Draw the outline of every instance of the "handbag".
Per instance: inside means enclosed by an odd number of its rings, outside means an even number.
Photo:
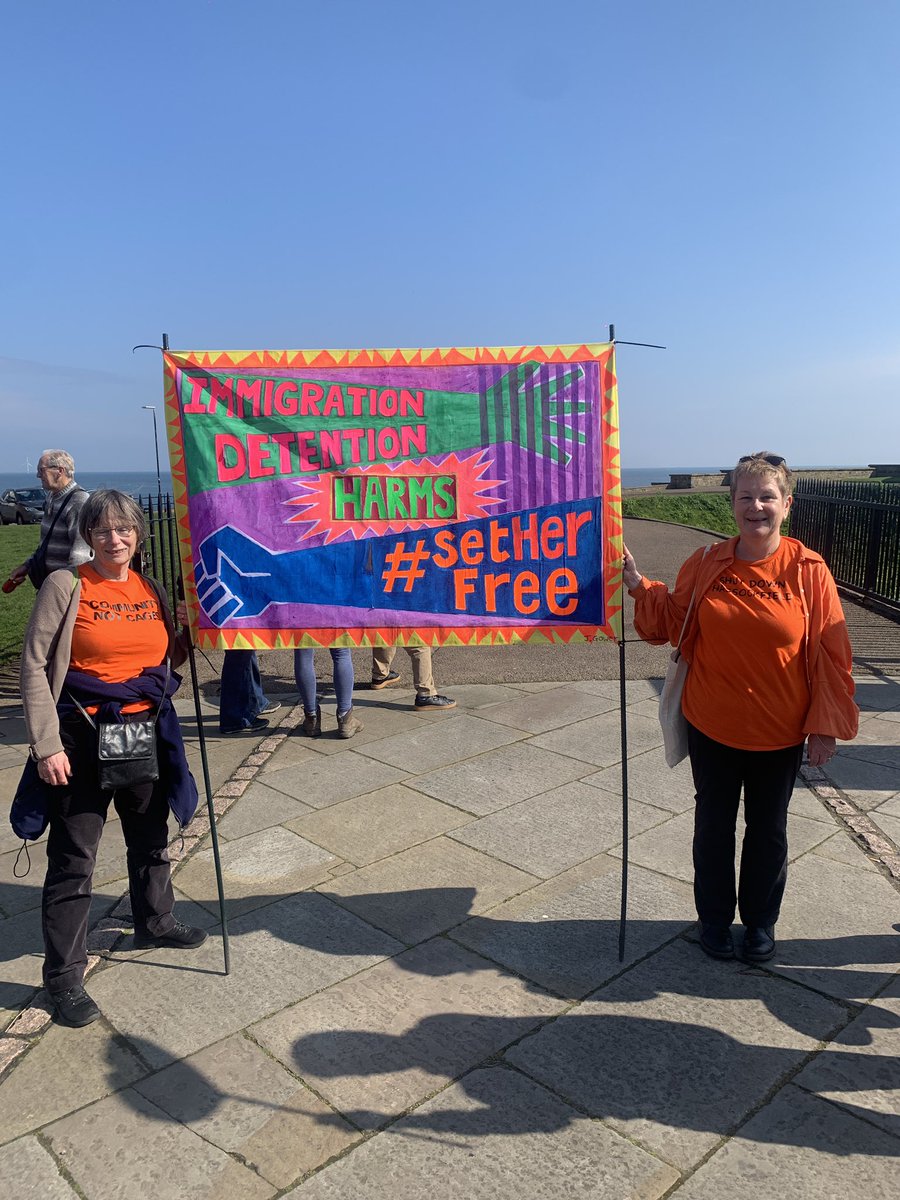
[[[69,696],[98,734],[98,764],[99,786],[105,792],[158,781],[159,776],[156,735],[156,723],[166,699],[170,672],[170,661],[167,656],[165,682],[161,701],[153,718],[114,723],[94,721],[74,696]]]
[[[681,656],[680,649],[696,595],[695,585],[676,646],[671,655],[659,701],[659,721],[663,735],[665,760],[670,769],[678,764],[688,755],[688,724],[682,710],[681,700],[690,664]],[[703,558],[710,548],[706,546]]]

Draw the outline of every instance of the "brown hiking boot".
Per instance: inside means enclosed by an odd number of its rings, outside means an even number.
[[[321,736],[321,708],[318,706],[314,714],[309,713],[304,710],[304,718],[299,730],[302,736],[317,737]]]
[[[337,718],[338,724],[338,735],[340,738],[349,739],[364,728],[363,724],[354,714],[352,708],[343,714],[338,714]]]

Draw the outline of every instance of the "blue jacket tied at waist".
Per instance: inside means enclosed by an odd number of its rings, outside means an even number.
[[[100,705],[94,720],[100,723],[119,723],[123,721],[121,707],[145,699],[154,706],[147,715],[149,720],[162,704],[156,724],[160,783],[165,790],[170,809],[182,828],[192,819],[198,804],[197,786],[188,767],[179,720],[170,699],[181,684],[181,677],[172,671],[166,687],[166,667],[158,666],[145,669],[140,675],[120,683],[107,683],[83,672],[71,669],[67,672],[63,693],[57,705],[57,712],[62,719],[79,711],[70,696],[86,707]],[[17,837],[33,840],[41,836],[48,823],[54,788],[40,780],[35,762],[29,758],[19,784],[10,814],[10,822]]]

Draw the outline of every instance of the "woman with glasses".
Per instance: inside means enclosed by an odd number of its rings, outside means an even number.
[[[718,960],[735,957],[731,930],[736,906],[745,929],[740,955],[749,962],[765,962],[775,954],[774,934],[786,881],[788,855],[786,827],[788,806],[806,743],[809,765],[820,766],[833,758],[837,739],[853,740],[858,728],[849,637],[834,581],[822,557],[780,531],[792,504],[792,476],[783,458],[765,451],[742,457],[731,474],[731,501],[739,535],[695,553],[681,567],[674,590],[642,576],[626,546],[624,553],[624,582],[635,601],[634,625],[641,638],[654,644],[678,644],[689,668],[682,698],[696,798],[693,850],[695,902],[701,926],[700,943],[705,952]],[[735,826],[743,788],[745,826],[737,892],[734,877]]]
[[[79,1027],[99,1018],[99,1009],[83,988],[93,868],[110,800],[114,800],[127,850],[127,865],[136,947],[192,948],[201,944],[207,935],[176,920],[167,848],[169,810],[183,827],[196,811],[197,789],[187,765],[179,724],[170,700],[181,679],[169,671],[188,655],[185,634],[177,636],[163,590],[130,567],[145,534],[144,513],[130,496],[106,488],[90,494],[80,511],[79,532],[95,554],[91,563],[50,573],[37,595],[25,637],[21,669],[21,688],[31,756],[37,766],[40,809],[28,812],[17,795],[11,818],[16,833],[29,838],[40,836],[49,818],[48,861],[42,901],[45,954],[43,977],[59,1022]],[[157,713],[158,780],[107,791],[99,788],[97,722],[145,720]]]

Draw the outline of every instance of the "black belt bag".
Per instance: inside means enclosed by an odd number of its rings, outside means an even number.
[[[162,699],[153,718],[127,721],[120,723],[95,722],[70,692],[70,697],[98,735],[98,764],[100,790],[109,791],[155,782],[159,777],[156,735],[156,723],[165,700],[170,676],[170,661],[166,659],[166,675]]]

